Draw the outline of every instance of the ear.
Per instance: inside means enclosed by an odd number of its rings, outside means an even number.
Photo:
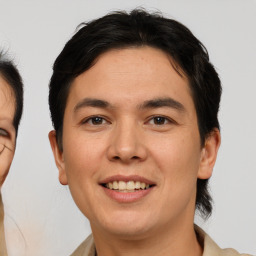
[[[57,131],[53,130],[49,132],[49,135],[48,135],[52,150],[55,160],[56,165],[59,171],[59,180],[62,185],[67,185],[68,183],[68,181],[65,169],[65,163],[63,153],[59,148],[57,141],[56,132]]]
[[[216,128],[210,133],[206,139],[204,147],[202,149],[201,154],[200,165],[197,178],[201,179],[207,179],[211,177],[216,160],[219,147],[221,142],[221,138],[220,134],[219,129]]]

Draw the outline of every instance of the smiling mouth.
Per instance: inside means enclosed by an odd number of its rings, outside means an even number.
[[[111,189],[109,190],[114,190],[118,192],[128,193],[132,192],[136,192],[142,190],[146,190],[154,186],[143,182],[137,181],[127,181],[129,182],[121,181],[115,181],[111,182],[100,184],[106,188]]]

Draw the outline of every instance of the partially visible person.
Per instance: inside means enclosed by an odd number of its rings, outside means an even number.
[[[0,256],[6,256],[7,254],[4,231],[4,227],[3,223],[4,219],[4,210],[1,193],[1,189],[4,182],[9,171],[15,151],[17,134],[20,121],[22,113],[23,105],[23,85],[21,77],[17,69],[14,64],[10,60],[6,58],[6,55],[0,52]]]

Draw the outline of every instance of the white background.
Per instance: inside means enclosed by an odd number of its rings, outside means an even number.
[[[143,1],[136,0],[124,1],[110,0],[106,1],[66,0],[22,1],[0,0],[0,46],[8,51],[15,61],[24,79],[25,89],[25,109],[20,129],[15,159],[3,189],[3,194],[6,212],[6,230],[9,256],[68,256],[90,232],[89,225],[87,221],[74,204],[67,187],[62,187],[58,181],[58,175],[48,141],[48,132],[52,129],[48,107],[48,86],[53,62],[67,41],[72,35],[79,23],[99,17],[110,11],[121,9],[129,10],[139,5],[151,10],[159,10],[164,12],[166,16],[176,19],[189,27],[192,31],[207,47],[212,61],[220,75],[223,86],[223,94],[220,115],[222,131],[222,145],[211,182],[211,189],[215,204],[213,216],[205,223],[198,221],[221,247],[233,247],[242,252],[256,254],[256,117],[256,2],[252,0],[212,1],[151,0]]]

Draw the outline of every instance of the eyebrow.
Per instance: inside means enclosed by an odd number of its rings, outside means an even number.
[[[173,108],[185,113],[185,109],[184,105],[177,101],[169,97],[165,98],[159,98],[148,100],[144,102],[138,106],[138,109],[151,109],[165,107]],[[86,107],[93,107],[105,109],[106,108],[110,108],[112,105],[108,102],[104,100],[97,99],[91,98],[85,98],[78,102],[74,108],[74,112],[76,112],[80,109]]]
[[[110,104],[108,102],[103,100],[90,98],[85,98],[79,102],[78,103],[74,108],[74,112],[76,112],[80,109],[85,107],[89,107],[106,108],[110,106]]]
[[[166,97],[168,98],[158,98],[146,101],[141,105],[138,107],[141,109],[151,109],[155,108],[168,107],[176,109],[182,112],[185,112],[185,108],[184,105],[177,101],[172,98]]]

